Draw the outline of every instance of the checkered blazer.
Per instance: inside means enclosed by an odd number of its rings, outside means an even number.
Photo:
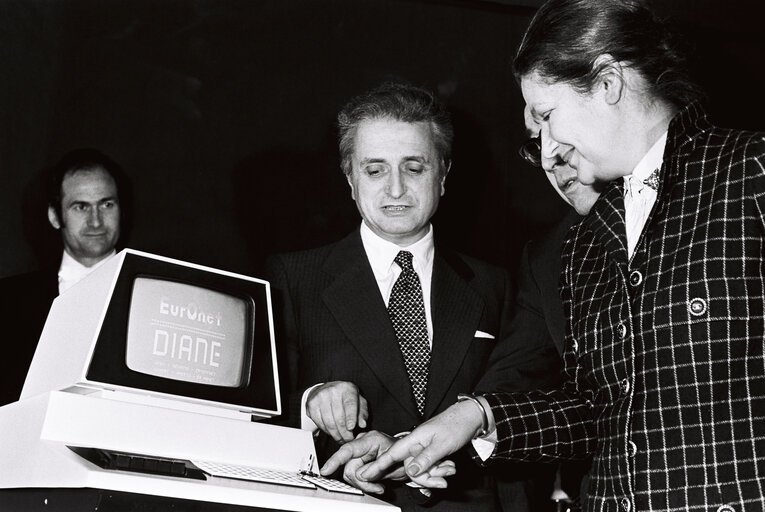
[[[621,179],[610,184],[588,217],[570,231],[564,246],[561,291],[568,322],[564,353],[566,385],[560,390],[548,393],[489,395],[500,439],[493,456],[529,460],[553,460],[582,457],[594,451],[589,503],[591,509],[606,511],[765,511],[765,218],[765,135],[712,127],[699,104],[689,104],[670,123],[657,199],[631,260],[627,256]]]

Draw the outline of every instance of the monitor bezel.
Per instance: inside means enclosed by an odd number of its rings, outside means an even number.
[[[204,402],[231,408],[243,408],[277,415],[280,410],[278,381],[270,316],[268,312],[268,284],[201,267],[189,266],[170,261],[149,258],[136,254],[127,254],[122,265],[98,334],[92,356],[86,372],[87,381],[124,390],[135,390],[140,393]],[[235,387],[202,384],[156,376],[129,369],[126,362],[128,322],[135,278],[146,277],[195,286],[243,299],[248,310],[247,333],[253,341],[245,351],[242,385]]]

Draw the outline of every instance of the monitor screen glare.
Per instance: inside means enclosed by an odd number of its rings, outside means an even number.
[[[224,387],[241,387],[246,379],[244,359],[246,355],[248,303],[243,299],[205,288],[168,280],[145,277],[135,277],[129,311],[126,350],[126,365],[131,370],[160,378]]]

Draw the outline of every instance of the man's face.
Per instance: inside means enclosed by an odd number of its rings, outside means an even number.
[[[101,260],[114,249],[120,234],[120,209],[116,184],[111,176],[100,168],[84,169],[65,176],[61,186],[61,215],[60,219],[51,206],[48,211],[49,220],[55,229],[60,229],[65,250],[76,260],[86,266],[91,266]]]
[[[386,119],[362,120],[355,133],[351,172],[347,177],[357,207],[366,225],[381,238],[401,246],[411,245],[426,234],[429,221],[436,211],[440,198],[443,194],[445,177],[441,177],[439,170],[441,164],[434,146],[432,129],[427,122],[410,123]]]
[[[543,156],[542,163],[546,176],[558,193],[568,203],[581,215],[587,215],[598,198],[600,193],[597,189],[600,184],[596,183],[586,185],[580,182],[576,170],[559,158],[547,158]],[[540,136],[540,126],[533,118],[528,107],[525,107],[524,114],[527,134],[532,137]],[[544,146],[544,136],[541,142]]]
[[[580,93],[567,84],[547,83],[534,73],[521,79],[521,85],[524,98],[533,118],[539,125],[542,138],[543,167],[548,171],[552,161],[559,160],[576,170],[580,183],[591,184],[597,180],[606,182],[630,173],[637,162],[633,160],[629,139],[626,135],[624,114],[618,106],[606,100],[607,88],[600,84],[589,94]]]

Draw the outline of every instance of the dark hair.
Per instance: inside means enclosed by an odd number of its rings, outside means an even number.
[[[534,72],[546,81],[566,83],[582,93],[590,92],[599,74],[608,63],[596,66],[596,59],[603,54],[610,54],[616,61],[626,63],[644,78],[652,95],[680,107],[704,97],[701,89],[689,78],[685,59],[669,30],[641,0],[549,0],[542,5],[533,18],[524,36],[513,62],[513,72],[517,80]]]
[[[352,99],[342,108],[337,117],[339,132],[339,145],[341,161],[341,168],[346,175],[352,172],[352,164],[353,146],[357,128],[362,121],[374,119],[390,119],[407,123],[429,122],[433,130],[435,147],[440,159],[440,171],[442,175],[446,173],[450,162],[453,131],[449,113],[437,98],[429,90],[401,83],[386,83]]]

